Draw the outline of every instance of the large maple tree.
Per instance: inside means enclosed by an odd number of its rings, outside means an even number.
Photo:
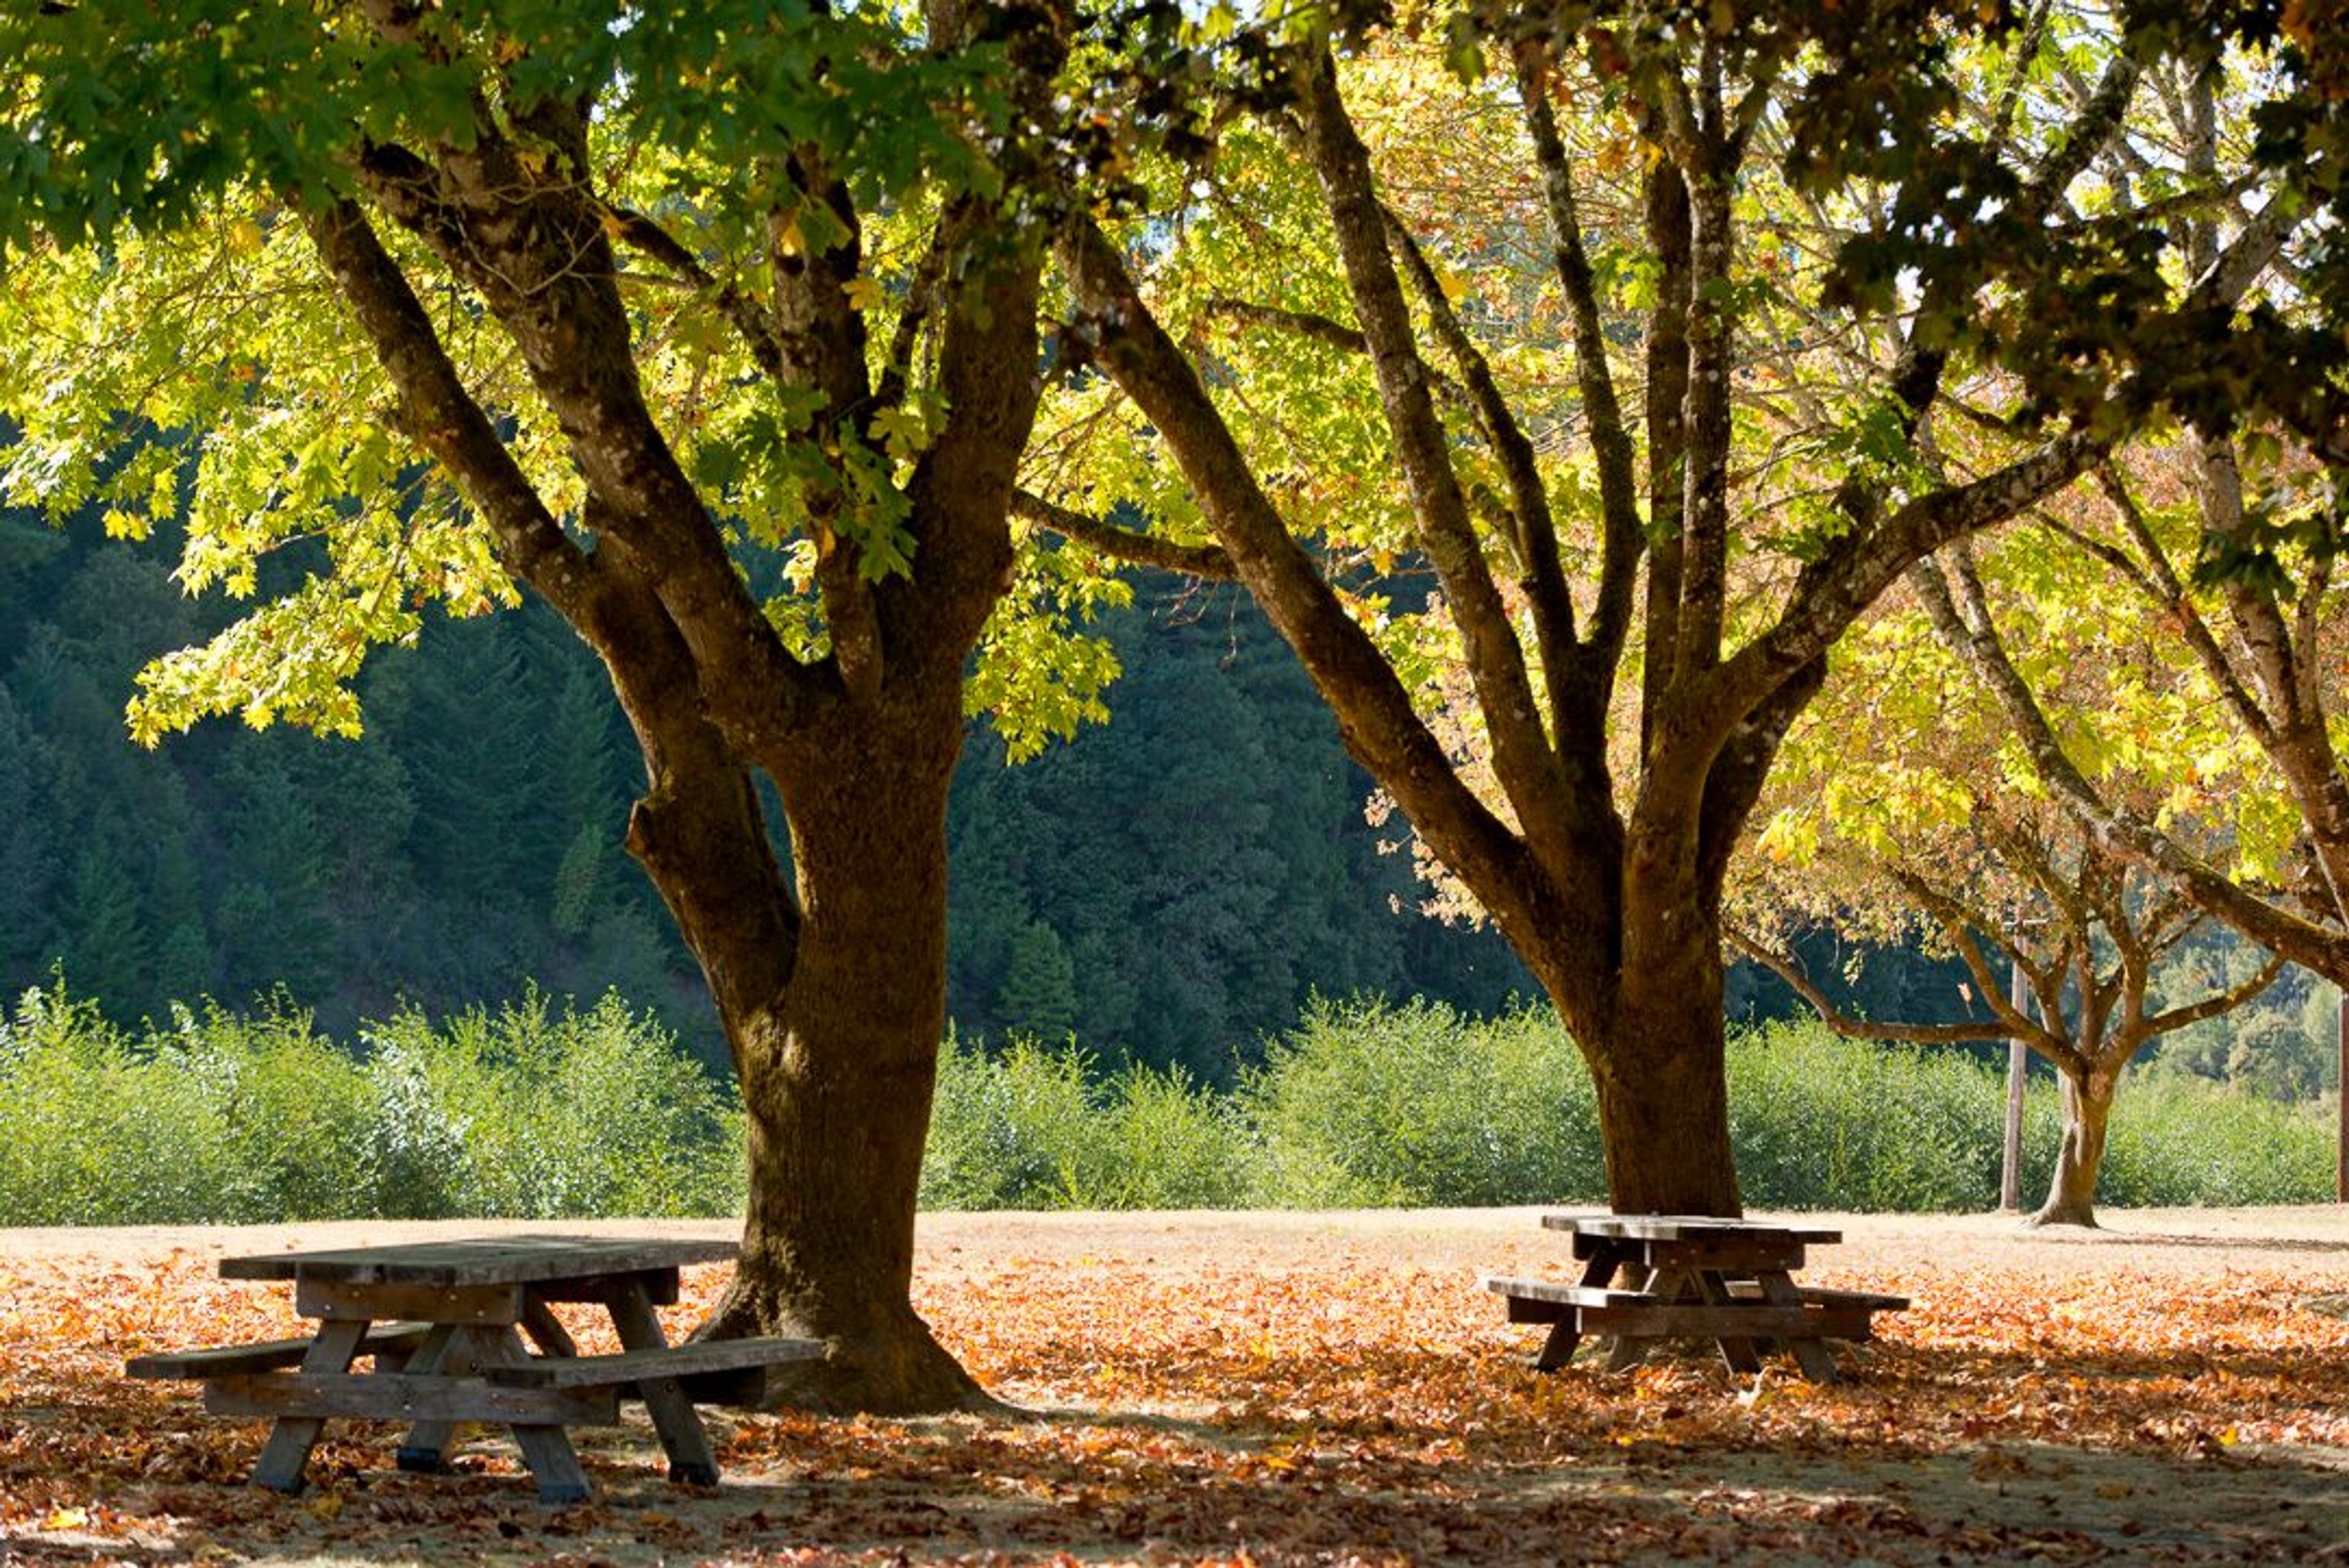
[[[1627,4],[1462,13],[1444,32],[1448,69],[1381,88],[1408,45],[1340,58],[1321,36],[1264,44],[1214,170],[1247,207],[1203,195],[1181,221],[1121,237],[1080,222],[1061,244],[1077,304],[1069,357],[1086,366],[1050,437],[1032,511],[1103,551],[1167,562],[1169,539],[1244,581],[1301,656],[1354,751],[1545,985],[1597,1079],[1613,1202],[1626,1212],[1736,1212],[1723,1062],[1723,883],[1788,725],[1817,691],[1830,647],[1878,595],[1920,561],[2066,486],[2162,400],[2141,375],[2079,369],[2117,340],[2178,343],[2231,304],[2271,252],[2294,199],[2210,266],[2188,268],[2192,236],[2176,211],[2293,181],[2291,170],[2172,168],[2175,206],[2101,201],[2144,155],[2130,129],[2147,60],[2215,52],[2230,23],[2138,10],[2103,18],[1899,5],[1801,9]],[[1110,502],[1140,506],[1153,524],[1143,545],[1107,529]],[[1937,422],[1985,409],[1962,453],[1937,438]],[[1449,170],[1506,170],[1486,199]],[[2297,57],[2284,51],[2268,86],[2291,93]]]
[[[965,729],[966,676],[1016,574],[1008,500],[1041,387],[1036,305],[1056,178],[1083,153],[1083,87],[1062,80],[1076,17],[1047,0],[903,9],[566,4],[85,4],[0,15],[0,236],[7,246],[5,488],[60,515],[100,506],[113,529],[185,525],[184,582],[271,593],[215,642],[161,660],[143,676],[131,723],[147,738],[213,712],[355,731],[352,678],[368,647],[415,636],[432,600],[472,612],[530,591],[552,604],[600,657],[641,748],[647,779],[625,831],[707,975],[749,1110],[751,1191],[737,1272],[707,1331],[812,1334],[832,1350],[790,1394],[815,1405],[907,1410],[983,1398],[909,1305],[915,1198],[944,1016],[947,787]],[[772,848],[761,778],[782,804],[790,864]]]

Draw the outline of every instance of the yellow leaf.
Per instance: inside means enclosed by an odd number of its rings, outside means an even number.
[[[868,274],[858,274],[843,285],[843,291],[852,308],[861,312],[869,311],[877,307],[885,301],[885,293],[879,282]]]

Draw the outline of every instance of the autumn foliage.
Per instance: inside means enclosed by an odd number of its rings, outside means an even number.
[[[332,1427],[300,1500],[243,1487],[262,1429],[203,1416],[191,1391],[121,1379],[121,1358],[142,1350],[295,1331],[284,1294],[214,1279],[208,1250],[14,1256],[0,1276],[0,1563],[171,1563],[253,1559],[679,1563],[1141,1562],[1290,1563],[1714,1560],[1931,1562],[2331,1561],[2348,1536],[2323,1457],[2349,1447],[2349,1325],[2307,1304],[2349,1286],[2349,1245],[2307,1241],[2265,1251],[2070,1247],[1985,1265],[1926,1243],[1901,1266],[1813,1267],[1821,1282],[1903,1291],[1916,1301],[1873,1345],[1843,1351],[1848,1381],[1815,1387],[1775,1361],[1758,1383],[1694,1355],[1614,1377],[1583,1365],[1549,1378],[1526,1368],[1531,1344],[1454,1259],[1343,1236],[1270,1257],[1185,1240],[1179,1224],[1139,1217],[1098,1255],[1010,1246],[932,1249],[916,1303],[967,1367],[1040,1418],[893,1421],[716,1414],[728,1480],[713,1494],[663,1484],[648,1429],[583,1434],[597,1503],[543,1510],[503,1444],[474,1441],[453,1479],[402,1476],[389,1467],[390,1431]],[[1533,1233],[1485,1260],[1511,1269],[1557,1265],[1557,1243]],[[715,1301],[719,1270],[689,1275],[678,1328]]]

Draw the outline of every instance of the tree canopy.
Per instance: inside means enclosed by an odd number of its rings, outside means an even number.
[[[1601,1084],[1614,1201],[1626,1209],[1734,1211],[1720,1068],[1721,888],[1787,725],[1816,693],[1828,648],[1917,561],[2053,495],[2159,409],[2216,418],[2220,367],[2265,365],[2268,405],[2322,400],[2335,356],[2289,316],[2245,302],[2287,239],[2333,195],[2303,104],[2304,61],[2270,16],[1878,6],[1795,11],[1627,5],[1464,14],[1435,46],[1392,38],[1341,57],[1311,41],[1274,51],[1276,92],[1226,132],[1212,187],[1172,225],[1115,236],[1080,222],[1064,242],[1085,365],[1054,428],[1092,461],[1051,469],[1064,513],[1139,503],[1160,539],[1215,541],[1209,565],[1246,581],[1311,671],[1354,750],[1548,988]],[[2238,45],[2257,49],[2261,67],[2233,108],[2259,129],[2219,169],[2140,141],[2151,73],[2195,75]],[[2193,268],[2188,213],[2240,200],[2255,204],[2217,258]],[[1428,573],[1427,614],[1382,590],[1381,574],[1403,566]]]

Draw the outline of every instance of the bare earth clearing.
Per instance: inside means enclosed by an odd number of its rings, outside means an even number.
[[[128,1354],[291,1332],[285,1292],[212,1279],[222,1253],[501,1230],[730,1234],[729,1224],[318,1225],[253,1229],[0,1232],[0,1563],[539,1563],[1081,1562],[1419,1563],[1728,1560],[1888,1563],[2349,1561],[2349,1327],[2327,1299],[2349,1295],[2349,1212],[2324,1209],[2113,1212],[2101,1234],[2030,1233],[2005,1217],[1804,1216],[1845,1231],[1805,1277],[1910,1295],[1878,1345],[1843,1352],[1850,1379],[1814,1388],[1775,1361],[1757,1383],[1696,1355],[1612,1377],[1585,1364],[1547,1379],[1525,1367],[1539,1331],[1509,1327],[1474,1278],[1484,1268],[1567,1274],[1564,1248],[1526,1210],[1328,1214],[928,1215],[917,1296],[945,1341],[996,1391],[1038,1418],[860,1422],[712,1413],[729,1479],[715,1493],[667,1487],[648,1428],[581,1434],[597,1503],[541,1509],[502,1441],[476,1440],[455,1478],[409,1478],[390,1470],[388,1429],[329,1429],[308,1495],[292,1501],[238,1485],[261,1429],[204,1417],[191,1389],[129,1383],[117,1375]],[[671,1322],[681,1332],[719,1284],[704,1270]]]

